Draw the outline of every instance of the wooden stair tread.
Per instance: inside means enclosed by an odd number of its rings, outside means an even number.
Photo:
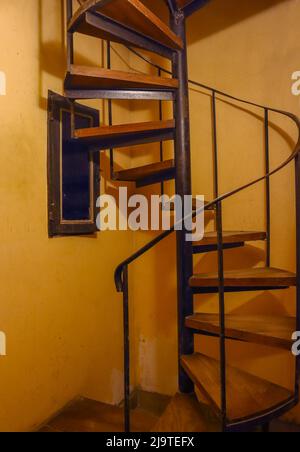
[[[226,337],[229,338],[274,347],[283,348],[290,351],[293,343],[292,335],[296,328],[296,317],[278,316],[246,315],[244,316],[231,314],[233,315],[226,315]],[[204,314],[196,313],[186,318],[186,327],[205,332],[220,335],[220,329],[219,314]]]
[[[223,231],[223,244],[237,243],[241,242],[258,241],[266,239],[266,232],[246,231]],[[217,236],[217,232],[206,232],[204,238],[199,242],[194,242],[193,245],[196,246],[204,246],[215,245],[218,241]]]
[[[224,271],[224,281],[225,287],[288,287],[296,285],[296,275],[288,271],[274,268],[255,268]],[[215,271],[214,273],[200,274],[196,274],[190,278],[190,287],[218,287],[219,284],[218,275]]]
[[[122,71],[113,70],[87,66],[71,65],[70,70],[67,74],[65,81],[65,90],[77,90],[126,89],[148,89],[173,90],[178,88],[178,80],[176,79],[160,77]]]
[[[239,422],[260,414],[268,410],[277,408],[292,397],[292,393],[286,389],[236,368],[231,366],[227,366],[226,376],[227,388],[227,414],[229,422]],[[195,355],[184,356],[180,359],[183,367],[198,388],[212,404],[218,414],[220,414],[221,406],[220,371],[220,365],[219,361],[201,354],[193,354]]]
[[[168,26],[139,0],[87,0],[76,12],[70,22],[68,28],[70,30],[76,30],[76,26],[80,22],[83,15],[89,11],[98,13],[107,17],[124,26],[140,33],[143,35],[148,37],[172,49],[178,50],[183,48],[183,40],[175,34]]]
[[[203,432],[216,431],[218,428],[217,422],[213,423],[210,418],[209,421],[202,411],[199,403],[195,395],[189,394],[176,394],[171,400],[165,411],[157,422],[152,431],[157,433],[162,432],[183,432]]]
[[[162,175],[167,172],[174,170],[175,172],[175,164],[174,160],[167,160],[165,161],[143,166],[126,170],[118,171],[120,172],[115,173],[115,180],[124,181],[136,181],[156,175],[160,174]]]
[[[114,137],[155,131],[166,130],[175,128],[175,122],[173,119],[168,121],[158,121],[148,122],[129,124],[116,125],[112,126],[104,126],[92,128],[79,129],[75,131],[75,138],[80,139],[97,139]]]

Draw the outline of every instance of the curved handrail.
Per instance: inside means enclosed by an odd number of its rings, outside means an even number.
[[[239,193],[271,177],[276,174],[284,168],[300,154],[300,119],[296,115],[292,113],[258,104],[253,102],[244,100],[223,92],[214,88],[209,87],[197,82],[191,81],[189,82],[211,91],[214,93],[239,102],[253,106],[288,117],[296,124],[298,131],[298,139],[294,150],[288,158],[273,170],[258,178],[229,192],[223,194],[208,203],[203,207],[188,215],[184,218],[174,224],[173,227],[159,235],[137,251],[128,258],[119,264],[115,272],[115,284],[118,292],[123,292],[123,280],[122,276],[125,267],[132,263],[174,232],[177,227],[183,224],[184,221],[194,218],[206,210]],[[135,50],[134,53],[138,53]]]
[[[260,108],[264,109],[268,109],[270,111],[280,112],[280,110],[273,109],[270,107],[264,105],[249,101],[239,98],[210,86],[193,80],[188,78],[188,82],[193,85],[203,88],[207,90],[231,99]],[[130,52],[134,54],[139,58],[160,71],[165,73],[169,75],[173,75],[171,71],[164,68],[158,64],[155,63],[135,49],[130,46],[123,44],[123,46],[127,48]],[[115,50],[113,46],[111,47]],[[287,113],[288,115],[291,113]]]
[[[224,426],[229,429],[235,428],[239,430],[241,426],[269,422],[274,415],[278,416],[296,405],[298,401],[298,388],[296,383],[295,395],[268,411],[263,411],[253,417],[246,418],[240,422],[226,424],[226,368],[225,335],[224,282],[222,223],[222,201],[227,199],[265,180],[269,183],[269,178],[279,172],[294,160],[298,159],[300,152],[300,118],[291,113],[242,99],[195,81],[189,80],[190,84],[201,88],[210,91],[213,100],[215,151],[217,151],[216,126],[216,100],[222,100],[217,95],[241,103],[263,109],[265,114],[267,169],[266,174],[251,181],[231,191],[224,193],[174,224],[171,229],[160,234],[137,251],[119,265],[115,272],[115,283],[118,291],[123,293],[124,315],[124,346],[125,378],[124,382],[125,388],[125,430],[129,431],[130,427],[129,410],[130,387],[129,346],[129,315],[128,282],[128,265],[132,263],[170,235],[187,220],[195,217],[213,206],[217,206],[218,232],[219,276],[220,331],[220,354],[221,370],[222,410]],[[269,121],[268,112],[273,112],[289,118],[296,124],[298,131],[298,140],[290,156],[272,171],[269,170],[269,138],[268,133]],[[158,69],[160,73],[164,72],[172,75],[171,72],[154,63],[129,46],[124,46],[151,65]],[[79,12],[88,6],[96,5],[100,0],[77,0],[80,5]],[[298,381],[299,369],[296,369],[296,381]],[[172,11],[172,0],[168,0],[169,5]],[[299,178],[296,183],[299,187]],[[299,214],[296,222],[299,223]],[[298,268],[300,262],[298,257]],[[72,5],[71,0],[67,1]]]

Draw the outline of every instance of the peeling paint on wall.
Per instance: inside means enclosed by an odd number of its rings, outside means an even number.
[[[156,339],[150,340],[140,335],[139,342],[139,356],[140,378],[140,383],[143,390],[151,392],[152,391],[154,392],[156,387],[155,383],[156,367],[156,361],[157,363],[156,354],[156,349],[157,345],[156,343]]]
[[[177,374],[177,348],[173,341],[172,336],[170,339],[158,336],[154,338],[150,339],[140,335],[138,348],[139,354],[138,358],[139,378],[139,384],[142,390],[150,392],[158,392],[167,395],[173,395],[177,390],[178,385]],[[171,348],[174,353],[168,352]]]
[[[111,380],[112,400],[112,404],[117,405],[121,403],[124,398],[124,391],[123,389],[124,385],[123,378],[123,374],[120,370],[116,369],[112,370]]]
[[[6,356],[7,352],[6,354],[6,336],[4,332],[0,332],[0,356]]]
[[[6,94],[6,76],[4,72],[2,71],[0,71],[0,96],[5,96]]]

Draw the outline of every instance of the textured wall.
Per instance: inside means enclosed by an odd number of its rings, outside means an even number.
[[[131,252],[131,234],[104,233],[95,238],[61,238],[49,240],[47,234],[47,120],[46,101],[48,89],[61,93],[66,61],[65,57],[62,9],[60,0],[2,0],[0,4],[2,23],[0,34],[0,71],[5,72],[7,79],[7,95],[0,97],[0,158],[1,162],[0,193],[0,247],[1,251],[0,268],[1,281],[0,328],[7,336],[7,357],[0,358],[0,430],[28,430],[43,421],[75,397],[81,394],[112,403],[119,402],[122,397],[122,337],[121,333],[122,319],[121,300],[114,287],[113,270],[120,260]],[[78,41],[78,61],[88,64],[101,64],[101,44],[94,39]],[[115,118],[124,117],[128,107],[124,104],[115,108]],[[130,164],[124,152],[119,163]],[[102,189],[113,190],[112,186],[103,183]],[[107,159],[103,155],[102,168],[107,166]],[[103,107],[98,101],[94,106]]]

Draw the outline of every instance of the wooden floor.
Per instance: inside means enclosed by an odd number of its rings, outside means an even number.
[[[226,368],[227,405],[227,416],[230,423],[239,422],[263,413],[267,410],[271,411],[282,404],[291,399],[292,395],[291,391],[236,368],[229,365]],[[221,390],[220,361],[198,353],[190,355],[182,356],[181,361],[183,368],[198,388],[201,393],[205,395],[217,413],[221,416]]]
[[[123,432],[123,409],[114,407],[90,400],[83,399],[76,402],[67,408],[60,414],[45,425],[39,432],[52,433],[57,433],[64,432],[68,433],[81,432],[87,433],[102,432]],[[164,425],[165,430],[163,429],[158,417],[142,409],[136,409],[132,411],[132,430],[135,432],[148,432],[163,431],[170,432],[169,426]],[[203,412],[203,422],[199,423],[199,428],[198,432],[217,431],[217,428],[213,418],[207,415],[207,407],[199,405],[199,410]],[[271,432],[300,432],[300,426],[297,426],[277,421],[271,425]]]
[[[123,411],[121,408],[104,404],[87,399],[83,399],[76,402],[67,408],[44,427],[41,430],[41,432],[65,432],[69,433],[84,432],[90,433],[99,432],[120,432],[124,431],[123,426]],[[146,432],[151,430],[157,422],[158,418],[150,413],[140,409],[137,409],[132,411],[132,430],[135,432]]]
[[[278,348],[282,348],[290,351],[293,345],[292,334],[296,329],[296,317],[278,316],[248,315],[244,316],[228,314],[226,316],[225,329],[226,337],[232,339],[264,345]],[[219,314],[214,314],[196,313],[187,317],[185,323],[188,328],[214,334],[220,334],[220,321]]]

